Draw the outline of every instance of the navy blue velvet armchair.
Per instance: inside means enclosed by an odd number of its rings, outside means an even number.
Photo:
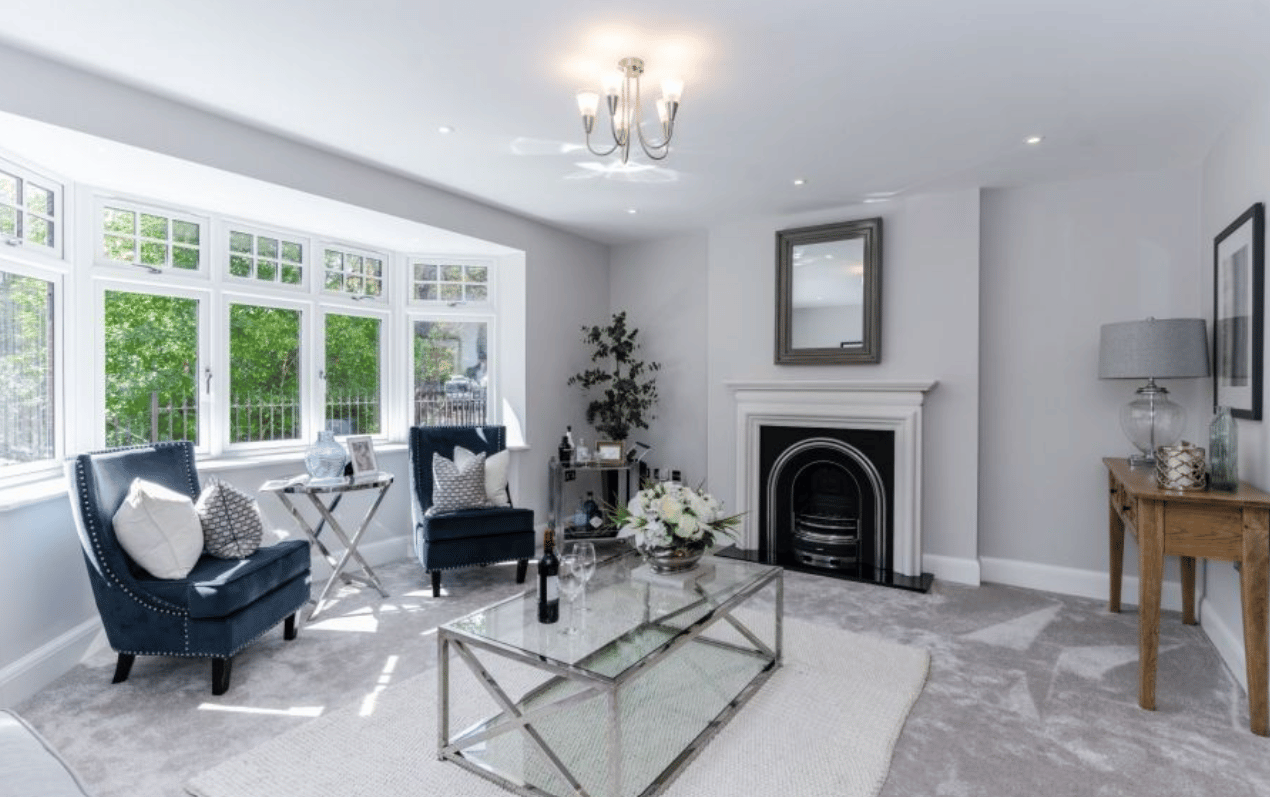
[[[423,568],[430,573],[434,598],[440,596],[441,574],[442,570],[517,560],[516,582],[524,583],[528,561],[536,553],[532,510],[508,506],[480,508],[428,513],[433,504],[433,453],[452,460],[455,446],[461,446],[475,454],[491,455],[505,449],[505,427],[497,425],[480,426],[419,426],[410,428],[409,444],[412,504],[416,553]]]
[[[229,687],[232,656],[285,619],[285,639],[296,637],[296,612],[310,597],[310,556],[308,542],[292,540],[261,548],[244,559],[219,559],[204,553],[185,578],[168,580],[153,577],[128,556],[115,537],[113,518],[137,476],[198,500],[200,488],[191,442],[165,442],[78,455],[68,471],[73,492],[71,498],[92,589],[111,648],[119,654],[113,683],[126,680],[137,655],[211,657],[213,694],[222,695]]]

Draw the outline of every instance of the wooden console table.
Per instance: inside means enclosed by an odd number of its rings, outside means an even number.
[[[1110,489],[1110,611],[1120,612],[1125,528],[1132,530],[1139,544],[1140,681],[1139,702],[1142,709],[1155,710],[1155,680],[1159,641],[1159,619],[1164,556],[1181,556],[1183,623],[1195,624],[1195,560],[1200,557],[1241,563],[1241,590],[1244,640],[1251,730],[1258,735],[1269,736],[1267,698],[1267,634],[1268,560],[1270,556],[1270,494],[1241,483],[1237,491],[1174,491],[1158,488],[1152,469],[1131,468],[1126,459],[1106,458]]]

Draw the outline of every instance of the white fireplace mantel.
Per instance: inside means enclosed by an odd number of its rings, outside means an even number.
[[[760,492],[759,455],[761,429],[766,426],[891,430],[894,434],[893,530],[894,534],[893,569],[907,576],[921,575],[921,508],[922,408],[926,394],[937,386],[937,380],[825,380],[773,381],[732,381],[724,383],[733,396],[736,413],[736,492],[738,509],[746,512],[742,527],[742,547],[753,550],[758,548],[761,518],[757,518]]]

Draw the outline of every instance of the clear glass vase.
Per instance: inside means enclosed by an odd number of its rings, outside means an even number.
[[[324,430],[318,432],[318,440],[306,450],[304,459],[307,471],[313,479],[325,479],[342,477],[348,460],[345,450],[335,439],[332,431]]]
[[[1209,457],[1209,484],[1212,489],[1232,491],[1238,487],[1238,467],[1237,426],[1228,406],[1219,406],[1210,426]]]

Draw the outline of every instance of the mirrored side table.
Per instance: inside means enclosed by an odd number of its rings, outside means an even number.
[[[346,583],[356,582],[373,587],[385,598],[389,596],[371,567],[357,550],[360,541],[370,524],[394,478],[390,473],[378,472],[357,477],[341,477],[334,479],[312,479],[306,475],[285,479],[270,480],[261,485],[260,490],[275,494],[305,534],[331,566],[332,572],[315,600],[315,605],[309,616],[310,621],[322,610],[336,581],[341,579]],[[335,512],[345,494],[363,490],[378,490],[377,496],[350,536],[335,516]],[[312,527],[292,500],[290,496],[306,496],[320,516],[316,528]],[[343,549],[338,558],[320,539],[321,533],[328,525]],[[352,559],[360,566],[361,572],[345,573]],[[330,497],[329,505],[322,499],[326,496]]]

